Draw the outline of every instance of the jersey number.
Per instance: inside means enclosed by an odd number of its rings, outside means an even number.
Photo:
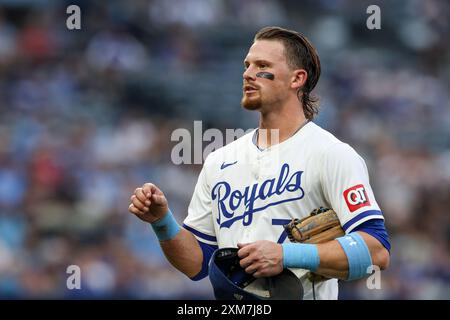
[[[278,225],[283,226],[287,224],[292,220],[290,219],[272,219],[272,225]],[[283,230],[277,242],[278,243],[280,244],[284,242],[287,237],[287,234],[283,227]]]

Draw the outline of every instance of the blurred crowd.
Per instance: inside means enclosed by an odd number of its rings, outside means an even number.
[[[129,198],[135,188],[151,180],[163,189],[179,222],[183,222],[201,165],[174,165],[171,160],[171,133],[177,128],[192,129],[194,120],[202,120],[204,128],[251,128],[257,125],[257,114],[245,111],[240,107],[243,61],[256,31],[267,25],[279,25],[303,32],[316,46],[321,57],[323,73],[315,92],[321,99],[321,110],[316,122],[356,149],[366,161],[377,200],[384,213],[392,244],[391,267],[381,274],[381,290],[368,290],[365,281],[341,282],[340,299],[450,299],[450,159],[450,5],[446,0],[378,2],[381,9],[381,30],[368,30],[366,25],[368,1],[221,0],[121,1],[12,1],[0,0],[0,298],[122,298],[145,299],[212,299],[213,295],[208,279],[194,282],[173,268],[166,260],[150,227],[127,212]],[[67,30],[66,6],[77,3],[81,9],[81,30]],[[71,264],[81,268],[81,290],[67,290],[67,270]]]

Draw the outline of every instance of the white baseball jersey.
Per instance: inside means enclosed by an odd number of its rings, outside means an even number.
[[[333,208],[338,215],[342,226],[346,233],[351,232],[356,226],[370,219],[384,219],[369,183],[368,172],[364,161],[353,149],[313,122],[309,122],[291,137],[262,151],[254,144],[256,130],[213,152],[206,159],[195,189],[184,224],[196,237],[200,241],[222,247],[237,247],[237,243],[248,243],[260,240],[268,240],[280,243],[288,241],[283,225],[288,223],[293,218],[304,218],[314,209],[321,206]],[[338,299],[338,284],[336,278],[315,285],[315,299]],[[307,270],[299,269],[290,269],[301,279],[304,289],[304,299],[312,299],[312,284],[306,277]]]

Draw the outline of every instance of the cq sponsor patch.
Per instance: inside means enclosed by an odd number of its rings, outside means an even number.
[[[365,189],[364,185],[360,184],[352,187],[344,191],[343,195],[348,207],[351,213],[362,207],[369,206],[371,205]]]

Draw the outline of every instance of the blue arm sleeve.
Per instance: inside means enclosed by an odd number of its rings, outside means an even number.
[[[199,273],[195,276],[191,278],[190,279],[194,281],[198,281],[208,276],[208,264],[211,257],[214,252],[218,247],[217,245],[213,245],[207,244],[197,240],[200,246],[203,253],[203,256],[202,267]]]
[[[374,237],[390,252],[391,246],[390,242],[389,241],[389,237],[384,224],[384,220],[382,219],[372,219],[367,221],[366,221],[354,228],[355,229],[351,232],[361,231],[366,233],[369,234]]]

